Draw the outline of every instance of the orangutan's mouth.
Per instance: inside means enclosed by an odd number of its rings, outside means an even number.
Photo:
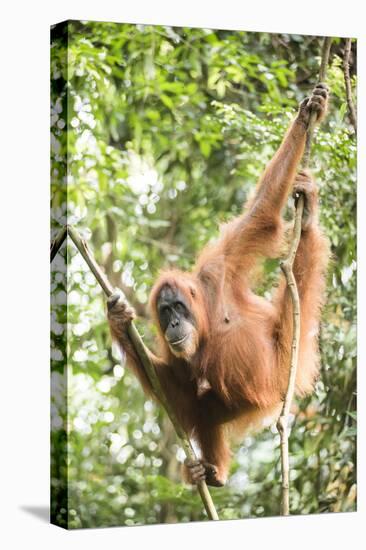
[[[169,345],[174,346],[180,346],[188,337],[187,333],[185,336],[178,340],[174,341],[169,341]]]

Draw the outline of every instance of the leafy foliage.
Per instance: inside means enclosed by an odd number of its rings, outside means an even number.
[[[52,38],[52,104],[51,109],[52,155],[52,229],[55,233],[67,219],[88,237],[96,257],[113,284],[123,289],[140,316],[139,327],[148,345],[153,343],[154,327],[150,324],[147,306],[148,293],[158,270],[172,264],[188,270],[202,246],[217,236],[218,224],[238,214],[262,170],[279,144],[298,103],[316,82],[320,50],[318,37],[91,22],[70,22],[54,27]],[[138,383],[122,364],[109,338],[102,292],[70,243],[55,260],[52,269],[52,463],[53,519],[71,528],[201,520],[206,517],[195,490],[182,485],[178,466],[184,456],[161,409],[144,397]],[[327,301],[321,335],[322,368],[315,394],[297,403],[291,437],[291,504],[293,514],[356,510],[355,436],[356,340],[355,320],[356,268],[355,232],[356,188],[356,143],[346,112],[344,81],[341,67],[342,39],[335,39],[329,76],[333,96],[327,121],[318,132],[311,163],[320,188],[322,222],[331,240],[334,259],[329,275]],[[237,449],[228,487],[211,491],[221,519],[276,515],[279,511],[280,483],[278,436],[274,427],[246,440]],[[267,281],[261,290],[266,296],[278,273],[278,265],[271,261],[266,266]]]

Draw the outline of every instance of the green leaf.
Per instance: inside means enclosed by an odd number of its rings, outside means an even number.
[[[167,107],[171,110],[173,110],[174,106],[174,104],[172,100],[168,95],[164,94],[163,93],[160,97],[161,100],[164,104]]]

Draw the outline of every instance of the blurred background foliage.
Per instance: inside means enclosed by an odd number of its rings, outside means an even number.
[[[115,286],[121,287],[139,314],[138,326],[148,345],[153,346],[154,327],[150,324],[147,303],[149,290],[160,268],[173,265],[189,270],[202,246],[218,235],[218,224],[239,214],[267,161],[273,155],[299,103],[317,81],[320,47],[320,37],[91,22],[69,22],[53,27],[51,45],[51,118],[52,234],[68,219],[88,240],[97,260]],[[161,408],[145,398],[136,380],[126,369],[111,341],[106,321],[104,295],[71,243],[63,247],[52,265],[51,281],[52,291],[52,519],[56,523],[73,528],[205,520],[206,516],[196,491],[180,482],[180,465],[185,457]],[[328,278],[328,298],[323,319],[321,339],[321,375],[313,395],[295,404],[291,437],[291,507],[294,514],[347,511],[356,509],[356,401],[356,140],[348,118],[342,63],[344,39],[334,39],[328,78],[332,93],[329,116],[318,132],[311,165],[320,189],[322,222],[332,244],[333,261]],[[221,519],[278,515],[280,498],[279,438],[273,427],[254,437],[247,437],[236,450],[228,486],[211,491]],[[267,262],[265,284],[258,290],[267,296],[278,275],[278,262]],[[354,94],[356,46],[353,42],[351,71]]]

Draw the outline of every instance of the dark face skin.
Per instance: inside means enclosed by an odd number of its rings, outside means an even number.
[[[157,308],[160,325],[163,331],[166,340],[173,352],[179,352],[184,350],[190,343],[192,335],[195,330],[195,325],[193,317],[190,311],[186,300],[182,292],[178,289],[166,285],[160,291],[157,302]]]

